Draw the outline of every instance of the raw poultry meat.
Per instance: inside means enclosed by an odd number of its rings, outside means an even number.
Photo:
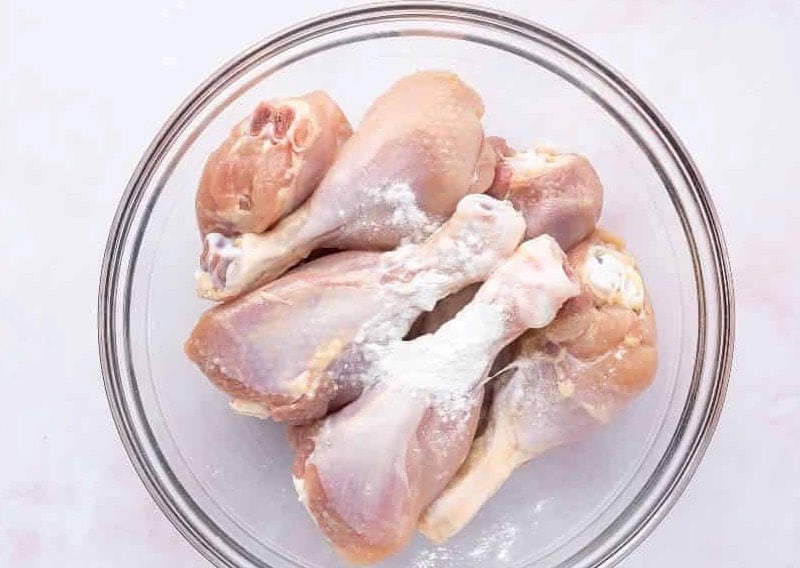
[[[244,413],[294,423],[309,422],[354,399],[363,387],[360,382],[346,381],[346,369],[364,359],[374,346],[402,338],[418,315],[441,298],[475,282],[484,280],[497,264],[515,252],[525,230],[523,217],[509,204],[484,195],[468,195],[461,200],[452,218],[425,242],[385,253],[348,251],[315,260],[277,280],[234,301],[211,309],[201,317],[185,347],[186,353],[213,381],[233,398],[233,408]]]
[[[502,138],[491,137],[487,139],[501,157],[498,163],[494,182],[488,192],[499,198],[509,200],[526,218],[526,238],[534,238],[542,234],[551,234],[564,250],[570,250],[594,232],[602,208],[603,188],[595,171],[587,159],[580,155],[559,153],[541,147],[521,154],[510,149]],[[472,286],[440,301],[432,311],[423,313],[410,331],[410,337],[435,331],[443,322],[448,320],[464,305],[471,300],[477,288]]]
[[[436,332],[410,341],[396,341],[381,348],[370,362],[348,369],[355,379],[369,383],[358,400],[316,424],[291,429],[290,437],[297,453],[293,472],[298,492],[311,515],[339,553],[349,561],[360,563],[377,561],[401,549],[415,532],[419,515],[448,482],[468,452],[480,411],[484,382],[491,363],[503,347],[526,330],[545,326],[553,319],[564,301],[580,292],[577,283],[564,269],[565,255],[551,237],[545,235],[522,244],[512,257],[498,267],[480,289],[473,300]]]
[[[586,158],[578,154],[562,153],[541,146],[530,151],[518,153],[507,147],[502,139],[490,138],[491,142],[497,152],[503,156],[498,163],[490,194],[501,199],[508,199],[524,214],[527,226],[527,237],[532,238],[541,234],[551,234],[563,249],[569,250],[591,234],[600,216],[603,200],[603,187],[595,170]]]
[[[231,399],[232,408],[241,413],[287,422],[295,456],[293,475],[297,491],[314,520],[342,557],[357,563],[377,562],[403,548],[417,528],[437,543],[447,539],[466,524],[518,466],[550,448],[575,440],[610,420],[654,378],[656,359],[653,313],[634,261],[617,238],[595,229],[602,206],[604,188],[587,158],[540,147],[520,154],[500,139],[483,137],[481,97],[452,73],[426,70],[400,79],[369,107],[355,134],[337,104],[322,92],[261,103],[208,158],[197,193],[195,214],[204,240],[196,284],[201,297],[225,302],[202,315],[185,346],[186,353]]]
[[[196,198],[196,212],[199,227],[203,235],[213,232],[229,235],[263,232],[300,205],[311,193],[331,166],[342,145],[352,135],[352,128],[338,105],[324,92],[317,91],[298,97],[261,102],[251,115],[235,126],[225,141],[209,156],[203,171]]]
[[[423,71],[401,79],[373,103],[356,132],[345,144],[331,168],[307,201],[268,232],[229,237],[214,232],[206,236],[198,279],[198,294],[209,299],[226,300],[275,278],[320,247],[368,250],[392,249],[404,240],[417,241],[424,239],[452,213],[461,197],[469,193],[482,193],[492,184],[497,156],[493,147],[484,137],[480,120],[484,110],[480,96],[451,72]]]
[[[493,398],[485,431],[475,440],[464,464],[448,486],[423,514],[419,529],[434,542],[442,542],[460,530],[498,489],[517,467],[549,449],[579,439],[591,430],[606,424],[624,408],[627,403],[651,383],[656,367],[654,316],[635,262],[619,239],[599,231],[568,253],[569,263],[581,281],[581,294],[567,302],[555,320],[545,329],[527,332],[520,341],[519,353],[508,372],[493,383]]]

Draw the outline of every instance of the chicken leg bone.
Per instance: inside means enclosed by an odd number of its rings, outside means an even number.
[[[296,487],[308,511],[339,553],[347,560],[358,563],[377,562],[402,548],[414,534],[420,513],[445,486],[466,455],[477,425],[487,371],[499,351],[527,329],[548,325],[564,301],[578,293],[578,285],[564,270],[565,255],[551,237],[544,236],[522,244],[513,256],[497,268],[466,307],[434,334],[385,345],[377,357],[357,372],[368,375],[370,384],[358,400],[314,425],[290,429],[290,438],[296,450],[294,473]]]
[[[590,431],[608,423],[633,398],[651,383],[656,370],[656,355],[653,310],[645,294],[642,280],[634,261],[617,238],[599,231],[569,252],[569,261],[581,283],[581,294],[567,302],[558,317],[547,328],[526,333],[521,340],[519,354],[508,373],[493,384],[494,394],[485,431],[475,440],[464,464],[448,486],[428,508],[420,520],[420,531],[435,542],[441,543],[459,531],[501,486],[517,467],[547,450],[579,439]]]
[[[524,234],[524,221],[511,205],[484,195],[468,195],[461,200],[452,218],[424,243],[385,253],[367,252],[343,252],[318,259],[245,296],[207,311],[200,319],[185,346],[186,353],[212,381],[233,398],[233,408],[244,413],[299,424],[324,416],[331,407],[339,407],[357,396],[363,386],[360,382],[341,380],[343,369],[361,363],[376,345],[402,338],[422,311],[431,309],[437,300],[468,285],[485,279],[498,264],[513,253]]]
[[[384,250],[394,248],[403,241],[422,241],[451,215],[461,197],[469,193],[482,193],[492,183],[497,155],[490,143],[484,139],[480,120],[484,110],[479,95],[452,73],[427,71],[413,74],[400,80],[372,104],[356,132],[344,145],[335,162],[307,201],[268,232],[260,234],[249,233],[233,238],[214,233],[207,235],[198,273],[198,291],[201,296],[216,300],[227,300],[275,278],[320,247],[368,250]]]

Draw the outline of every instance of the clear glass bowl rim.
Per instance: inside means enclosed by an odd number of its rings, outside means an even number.
[[[191,500],[171,473],[151,434],[143,439],[134,416],[129,411],[130,398],[136,395],[135,378],[130,372],[129,351],[119,343],[127,340],[126,330],[130,295],[130,277],[122,288],[120,277],[133,220],[158,162],[184,126],[220,87],[248,70],[252,61],[265,59],[271,50],[302,44],[307,38],[355,25],[406,19],[456,22],[518,34],[551,44],[581,63],[590,72],[600,76],[631,102],[638,112],[647,117],[687,179],[711,252],[710,265],[702,268],[708,271],[709,290],[703,290],[703,279],[696,274],[701,306],[701,337],[697,344],[704,343],[706,321],[713,318],[715,353],[709,354],[699,347],[695,363],[693,396],[705,364],[713,365],[705,406],[699,416],[689,400],[669,450],[652,478],[669,473],[668,479],[650,480],[617,521],[593,541],[609,538],[592,557],[579,553],[561,565],[613,566],[630,553],[661,521],[684,490],[708,446],[722,410],[732,362],[734,337],[734,299],[729,260],[720,224],[703,178],[678,137],[650,102],[617,71],[584,48],[557,33],[531,21],[488,8],[447,2],[384,2],[330,12],[278,32],[251,47],[224,64],[182,102],[155,137],[131,176],[112,222],[102,264],[98,302],[98,336],[102,374],[112,416],[128,456],[153,499],[179,532],[205,557],[218,567],[269,566],[229,540],[203,512],[186,506]],[[677,453],[680,434],[684,433],[691,416],[696,423],[693,439]],[[661,486],[659,494],[646,494],[658,481]],[[712,318],[704,318],[705,310],[714,313]],[[713,299],[711,307],[703,304]]]

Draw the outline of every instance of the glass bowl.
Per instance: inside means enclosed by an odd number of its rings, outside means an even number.
[[[282,426],[232,414],[226,396],[216,390],[183,355],[182,344],[207,303],[194,296],[194,276],[200,245],[194,214],[194,194],[204,160],[236,121],[248,114],[259,99],[325,89],[340,103],[355,125],[371,100],[398,77],[424,67],[453,70],[482,94],[486,105],[485,132],[505,136],[514,147],[526,148],[539,139],[589,156],[607,188],[602,226],[623,236],[638,259],[656,310],[660,365],[654,384],[614,423],[581,443],[551,451],[520,469],[463,532],[440,548],[417,537],[406,551],[381,565],[389,567],[476,566],[609,566],[620,560],[654,528],[683,490],[709,441],[722,406],[731,361],[733,301],[727,255],[713,206],[696,166],[660,114],[617,72],[578,45],[539,25],[488,9],[448,4],[415,2],[367,6],[325,15],[278,33],[231,60],[189,96],[161,130],[135,170],[116,213],[105,254],[99,294],[99,338],[104,379],[112,412],[128,454],[151,495],[180,532],[214,565],[235,567],[343,567],[296,498],[290,475],[291,455]]]

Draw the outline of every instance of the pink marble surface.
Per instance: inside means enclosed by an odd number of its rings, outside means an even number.
[[[3,460],[0,477],[0,566],[207,566],[157,510],[131,468],[112,425],[101,385],[95,338],[95,298],[102,248],[118,197],[139,156],[171,109],[213,68],[251,42],[287,24],[348,2],[270,4],[230,0],[223,4],[188,1],[17,3],[0,2],[0,211],[1,259],[7,273],[0,281],[0,372],[5,388],[0,419]],[[665,521],[623,565],[632,567],[715,566],[800,566],[800,449],[800,383],[797,378],[800,265],[796,262],[797,150],[800,91],[800,4],[791,1],[545,2],[497,0],[492,5],[529,16],[571,36],[620,69],[656,104],[682,137],[706,177],[726,231],[737,288],[737,353],[727,404],[716,436],[689,489]]]

